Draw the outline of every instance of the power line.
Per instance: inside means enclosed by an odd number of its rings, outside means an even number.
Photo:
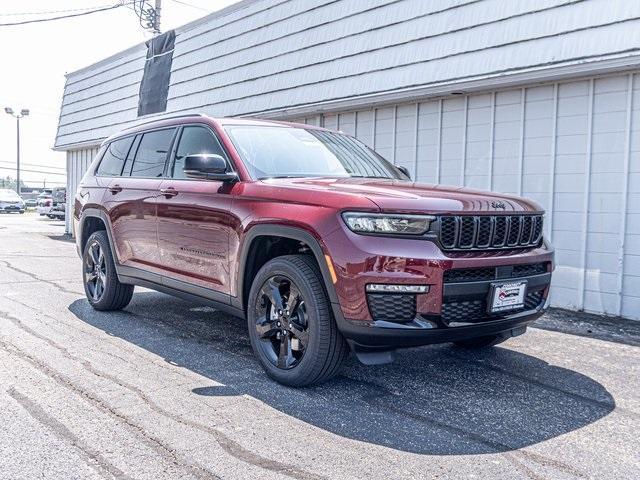
[[[84,11],[91,10],[95,8],[102,8],[111,5],[96,5],[96,6],[80,8],[60,10],[39,11],[35,12],[26,12],[4,13],[0,13],[0,16],[4,17],[15,16],[25,16],[38,15],[51,14],[64,13]]]
[[[204,12],[210,12],[210,10],[199,6],[194,5],[190,3],[180,0],[170,0],[173,1],[175,3],[194,8]]]
[[[76,17],[83,16],[91,14],[110,10],[121,7],[126,3],[119,3],[116,4],[95,9],[72,14],[53,17],[44,18],[28,20],[10,23],[0,23],[0,27],[14,26],[58,20]]]
[[[65,170],[66,172],[66,168],[62,167],[58,167],[46,165],[36,164],[23,164],[21,161],[21,165],[23,165],[29,167],[38,167],[51,169],[58,170]],[[15,165],[15,162],[4,161],[0,161],[0,163],[4,164]],[[5,167],[0,167],[0,168],[4,168]]]
[[[159,8],[153,8],[148,0],[132,0],[128,6],[135,12],[138,18],[140,26],[144,29],[151,30],[156,34],[160,34],[160,27]],[[160,4],[159,0],[156,0],[156,7]]]
[[[37,173],[51,175],[66,176],[66,173],[49,172],[45,171],[37,170],[26,169],[20,168],[20,171],[23,172]],[[0,170],[16,170],[13,168],[0,166]]]

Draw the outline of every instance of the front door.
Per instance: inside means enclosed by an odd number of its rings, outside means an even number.
[[[170,285],[179,288],[183,282],[205,288],[226,296],[230,293],[229,276],[229,231],[232,225],[230,217],[231,196],[230,192],[233,186],[219,181],[187,179],[183,171],[184,159],[189,155],[206,153],[219,155],[228,158],[215,134],[208,126],[184,126],[179,134],[179,139],[168,167],[167,177],[160,187],[160,196],[158,202],[158,245],[162,264],[165,269],[164,275]]]

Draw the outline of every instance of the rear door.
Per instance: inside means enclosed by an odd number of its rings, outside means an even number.
[[[120,263],[125,265],[139,268],[156,273],[161,272],[157,240],[157,219],[156,212],[160,186],[163,179],[166,162],[177,128],[164,128],[139,134],[133,139],[120,176],[113,178],[109,185],[103,201],[108,210],[111,221],[114,241]]]
[[[206,153],[222,155],[228,162],[228,157],[216,135],[207,125],[190,125],[182,128],[167,171],[167,177],[161,186],[161,193],[158,203],[158,244],[162,263],[165,268],[166,283],[179,289],[184,281],[225,295],[230,294],[229,283],[229,232],[232,224],[229,214],[233,184],[210,180],[187,179],[183,171],[184,159],[189,155]]]

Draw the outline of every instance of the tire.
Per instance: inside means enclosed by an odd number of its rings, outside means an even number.
[[[129,304],[133,294],[134,286],[120,283],[118,279],[106,231],[102,230],[93,233],[87,241],[83,253],[83,284],[88,301],[94,309],[101,311],[121,310]]]
[[[313,258],[307,255],[288,255],[275,258],[265,264],[255,276],[247,301],[247,318],[250,341],[255,355],[268,376],[285,386],[299,387],[321,383],[336,375],[349,354],[349,348],[334,320],[321,275]],[[288,317],[277,315],[273,301],[264,292],[281,292],[280,303]],[[292,298],[293,286],[300,293],[292,306],[288,303]],[[283,343],[290,347],[286,358],[282,361]],[[275,284],[280,285],[276,291],[267,287]],[[282,333],[293,324],[286,335]],[[287,281],[290,289],[287,294]]]
[[[504,342],[511,337],[510,335],[497,334],[493,335],[479,337],[453,342],[456,346],[461,348],[468,349],[478,349],[491,347],[499,344]]]

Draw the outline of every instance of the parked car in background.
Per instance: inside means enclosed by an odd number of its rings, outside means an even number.
[[[13,190],[7,189],[0,189],[0,213],[13,213],[17,212],[21,214],[25,213],[25,203],[21,197]]]
[[[546,308],[553,267],[554,250],[543,237],[544,211],[535,202],[511,195],[413,182],[405,168],[395,166],[352,136],[312,126],[239,119],[218,119],[194,115],[148,122],[107,139],[81,182],[75,197],[74,226],[78,249],[83,261],[83,283],[89,303],[97,310],[122,310],[131,299],[136,284],[195,301],[201,301],[246,319],[253,352],[269,376],[286,385],[299,386],[321,382],[335,375],[351,350],[366,365],[392,361],[394,349],[449,341],[463,348],[487,348],[522,333]]]
[[[37,199],[30,198],[30,199],[25,200],[26,209],[27,208],[36,208],[37,206]]]
[[[60,188],[54,188],[52,191],[52,206],[47,216],[50,218],[54,218],[64,220],[66,211],[66,190],[65,186]]]
[[[53,199],[50,193],[43,193],[38,196],[36,209],[38,214],[42,216],[48,215],[53,205]]]

